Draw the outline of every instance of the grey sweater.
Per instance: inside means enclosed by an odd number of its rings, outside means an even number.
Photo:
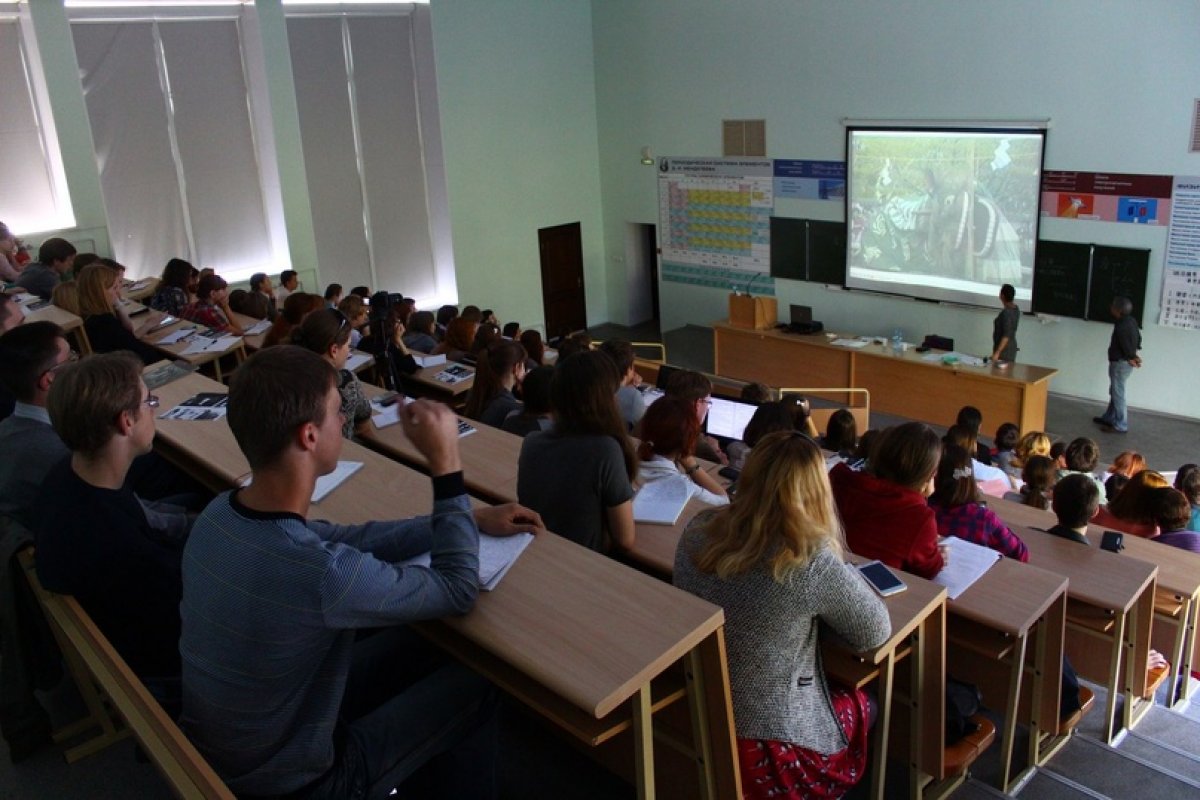
[[[725,628],[736,734],[740,738],[784,741],[825,754],[837,753],[848,745],[832,712],[818,644],[818,619],[828,625],[854,648],[864,650],[881,645],[892,633],[887,609],[860,576],[828,549],[820,550],[807,565],[792,570],[781,584],[775,581],[765,566],[726,580],[698,570],[692,560],[704,542],[703,527],[712,514],[701,514],[685,529],[675,556],[674,584],[723,608],[726,616]]]

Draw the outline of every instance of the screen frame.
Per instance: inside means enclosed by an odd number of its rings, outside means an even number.
[[[711,435],[720,440],[733,441],[741,441],[744,434],[745,427],[744,425],[740,436],[732,437],[710,431],[709,427],[713,410],[717,407],[716,403],[728,403],[732,405],[748,407],[756,411],[760,404],[738,398],[726,397],[715,395],[711,395],[709,399],[712,403],[705,417],[703,429],[705,434]],[[749,416],[753,417],[753,410]],[[750,421],[748,417],[747,426]]]
[[[845,224],[847,228],[843,285],[846,289],[972,308],[995,309],[999,300],[985,300],[982,294],[975,294],[977,301],[964,292],[933,287],[924,294],[915,294],[911,285],[905,285],[905,290],[890,291],[884,283],[872,282],[870,286],[852,284],[852,274],[852,205],[861,194],[855,191],[852,141],[854,134],[862,132],[892,133],[979,134],[1002,136],[1006,134],[1036,135],[1041,137],[1040,159],[1033,219],[1033,248],[1029,266],[1032,271],[1037,264],[1037,249],[1040,239],[1042,182],[1045,174],[1045,161],[1049,126],[1047,121],[1027,121],[1013,122],[991,121],[976,123],[957,121],[925,121],[845,120],[845,156],[847,184],[843,208]],[[1033,282],[1036,276],[1031,272],[1030,284],[1027,295],[1019,286],[1016,302],[1022,313],[1032,313]],[[995,287],[998,295],[1000,283]]]

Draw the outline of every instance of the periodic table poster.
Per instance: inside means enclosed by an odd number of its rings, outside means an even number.
[[[1200,177],[1177,176],[1174,180],[1170,225],[1165,256],[1159,325],[1200,330]]]

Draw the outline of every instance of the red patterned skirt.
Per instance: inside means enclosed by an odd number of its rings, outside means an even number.
[[[776,800],[796,798],[839,798],[860,781],[865,769],[867,749],[869,710],[867,697],[862,691],[838,688],[830,691],[833,712],[849,743],[847,748],[828,756],[786,742],[738,738],[738,750],[744,800]]]

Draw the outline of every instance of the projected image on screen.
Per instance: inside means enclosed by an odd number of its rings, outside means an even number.
[[[846,286],[909,295],[921,298],[994,307],[1000,285],[1010,282],[1016,289],[1016,303],[1025,311],[1030,310],[1035,246],[1038,228],[1044,130],[981,130],[849,128],[847,142],[848,180],[847,217],[849,221]]]

